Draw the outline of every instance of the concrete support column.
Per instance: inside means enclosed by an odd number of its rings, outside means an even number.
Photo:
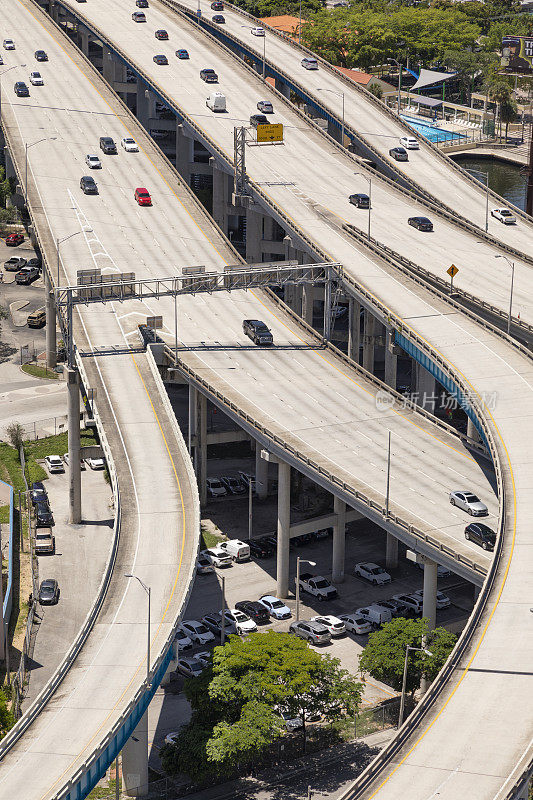
[[[332,583],[335,584],[343,582],[344,578],[345,552],[345,536],[346,514],[346,503],[335,495],[334,500],[334,513],[336,516],[333,528],[332,576]]]
[[[136,107],[136,117],[140,123],[146,130],[148,132],[150,128],[150,119],[155,118],[155,96],[144,81],[139,80],[137,84]]]
[[[146,711],[131,736],[127,741],[122,750],[122,766],[123,786],[125,793],[128,797],[144,797],[148,795],[148,711]]]
[[[302,295],[302,317],[305,322],[312,326],[313,322],[313,314],[315,290],[315,285],[307,283],[303,284]]]
[[[207,488],[206,484],[207,472],[207,397],[200,392],[196,390],[196,437],[195,460],[195,467],[201,506],[205,506],[207,502]]]
[[[363,352],[363,367],[369,372],[373,373],[374,367],[375,329],[376,319],[372,313],[365,309],[364,318]]]
[[[261,457],[261,448],[260,444],[256,442],[255,488],[258,499],[263,500],[267,498],[268,494],[268,462]]]
[[[438,566],[436,562],[426,559],[424,563],[423,598],[423,617],[428,618],[428,633],[432,631],[436,626],[436,602],[437,588]]]
[[[69,487],[69,523],[78,525],[81,521],[81,474],[80,451],[80,402],[79,379],[76,369],[67,369],[68,417]]]
[[[194,140],[184,132],[183,123],[177,123],[176,132],[176,167],[180,175],[186,184],[190,185],[191,164],[194,162]]]
[[[57,363],[56,326],[56,311],[54,297],[52,291],[52,287],[47,270],[44,268],[45,299],[46,321],[46,363],[48,367],[53,369]]]
[[[385,383],[393,389],[396,390],[397,378],[397,355],[392,352],[386,342],[385,349],[385,373],[384,377]]]
[[[275,82],[275,87],[286,99],[290,100],[290,87],[280,79],[276,77]]]
[[[287,598],[289,590],[289,560],[290,538],[290,477],[291,469],[289,464],[279,460],[278,467],[278,510],[277,533],[277,596],[280,598]]]
[[[392,533],[387,533],[386,546],[386,567],[389,568],[394,569],[398,567],[398,547],[399,541]]]
[[[351,296],[349,302],[348,338],[348,357],[357,363],[359,363],[360,353],[360,322],[361,304]]]
[[[112,86],[115,80],[115,57],[111,51],[110,51],[104,46],[102,50],[102,70],[103,78]]]
[[[434,376],[420,364],[417,364],[417,368],[416,401],[418,405],[433,413],[435,408],[436,399],[436,380]]]
[[[467,421],[467,436],[474,440],[476,442],[481,442],[481,437],[473,421],[468,416]]]
[[[262,239],[262,214],[247,207],[246,212],[246,259],[248,263],[257,263],[262,261],[261,241]]]
[[[328,121],[327,125],[327,129],[328,135],[332,137],[337,142],[341,143],[341,129],[334,122]]]
[[[215,159],[211,159],[213,167],[213,191],[212,216],[223,232],[227,235],[227,216],[228,186],[228,177],[224,171],[219,168]]]
[[[172,656],[168,666],[163,677],[161,681],[161,686],[164,687],[170,684],[171,675],[177,670],[178,664],[178,643],[174,641],[171,646],[172,648]]]
[[[83,54],[87,57],[89,57],[89,32],[83,28],[79,30],[79,46]]]

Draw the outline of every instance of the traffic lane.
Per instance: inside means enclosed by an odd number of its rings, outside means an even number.
[[[37,606],[37,612],[40,620],[33,653],[29,689],[26,704],[30,704],[47,682],[71,646],[97,594],[109,555],[113,537],[113,520],[110,508],[111,494],[109,485],[104,481],[103,472],[87,469],[81,474],[82,497],[82,524],[71,526],[68,522],[68,466],[65,473],[49,475],[45,483],[55,523],[52,531],[55,538],[55,554],[38,556],[40,580],[55,578],[58,582],[61,593],[59,603],[54,606]],[[37,534],[44,529],[37,528]]]

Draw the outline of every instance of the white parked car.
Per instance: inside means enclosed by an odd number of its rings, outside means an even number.
[[[128,152],[138,152],[139,148],[137,144],[133,138],[129,137],[125,137],[121,139],[121,146]]]
[[[412,136],[404,136],[400,138],[400,145],[407,149],[414,150],[419,150],[419,143],[417,139]]]
[[[238,634],[243,635],[257,631],[257,625],[247,614],[237,609],[226,609],[224,616],[226,620],[234,624],[235,627]]]
[[[302,719],[299,717],[294,717],[293,714],[286,710],[276,707],[275,710],[283,720],[288,731],[293,731],[299,729],[303,727]]]
[[[488,509],[486,505],[480,501],[478,497],[471,492],[464,490],[459,490],[450,492],[449,499],[451,504],[460,508],[473,516],[484,516],[488,515]]]
[[[84,460],[91,470],[103,470],[105,467],[105,459],[101,458],[88,458]]]
[[[178,628],[175,635],[174,640],[177,643],[178,651],[187,650],[192,648],[193,644],[192,640],[190,638],[182,629]]]
[[[204,670],[205,666],[202,662],[194,658],[185,658],[179,660],[178,667],[178,671],[186,677],[192,678],[200,676]]]
[[[256,36],[260,37],[264,37],[265,36],[265,32],[264,28],[260,27],[255,27],[251,29],[251,33]]]
[[[214,567],[228,567],[232,566],[232,557],[223,550],[217,547],[218,548],[212,548],[201,551],[200,555],[206,557]]]
[[[102,166],[101,162],[98,156],[94,154],[87,154],[85,158],[85,162],[89,168],[94,169],[100,169]]]
[[[369,633],[373,631],[373,627],[371,623],[356,613],[350,614],[343,614],[339,616],[348,631],[357,635],[361,635]]]
[[[30,73],[30,83],[35,86],[40,86],[44,85],[44,81],[39,71],[34,71]]]
[[[512,212],[507,208],[496,208],[491,210],[491,216],[495,218],[504,224],[516,224],[516,218]]]
[[[437,591],[437,595],[436,606],[437,609],[442,609],[450,607],[451,603],[450,598],[441,591]],[[413,596],[419,597],[423,600],[423,589],[415,591]]]
[[[187,620],[181,623],[181,628],[189,638],[198,643],[204,645],[214,640],[215,638],[212,632],[209,631],[203,623],[196,620]]]
[[[211,655],[209,651],[200,651],[193,656],[193,658],[201,663],[203,667],[207,666],[211,660]]]
[[[216,635],[221,636],[222,628],[222,619],[220,611],[207,614],[202,617],[202,621],[209,630]],[[234,623],[226,618],[224,618],[224,631],[225,635],[236,634],[236,629]]]
[[[50,473],[64,473],[65,472],[63,461],[59,455],[50,455],[45,458],[45,463]]]
[[[282,620],[291,618],[292,615],[290,609],[279,599],[274,596],[266,595],[260,597],[259,602],[269,611],[270,615],[276,619]]]
[[[354,574],[367,580],[375,585],[384,585],[390,583],[392,579],[389,573],[388,573],[380,566],[372,562],[360,562],[354,566]]]
[[[219,497],[224,496],[228,493],[222,482],[217,478],[207,478],[206,482],[208,494],[212,497]]]
[[[344,635],[346,632],[346,627],[343,620],[333,615],[322,615],[311,617],[311,621],[321,624],[326,627],[332,637],[338,637]]]
[[[418,614],[422,613],[423,604],[422,597],[416,594],[398,594],[393,596],[392,600],[397,600],[402,603],[408,608]]]

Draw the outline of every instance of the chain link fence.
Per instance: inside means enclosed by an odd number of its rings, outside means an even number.
[[[355,719],[354,728],[355,738],[361,738],[386,729],[396,727],[399,719],[400,703],[400,697],[394,697],[378,705],[365,709],[360,710]],[[414,704],[410,698],[406,698],[406,711],[405,716],[407,717]]]

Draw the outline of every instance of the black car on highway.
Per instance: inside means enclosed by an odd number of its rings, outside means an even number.
[[[107,136],[102,136],[99,140],[99,145],[101,150],[106,154],[117,154],[117,147],[114,141],[111,137]]]
[[[496,539],[496,533],[486,525],[482,523],[472,523],[465,527],[465,538],[480,546],[485,550],[490,551],[494,550]]]
[[[370,205],[370,199],[368,195],[363,193],[356,193],[349,196],[349,202],[359,208],[369,209]]]
[[[259,125],[264,125],[271,124],[268,118],[263,114],[254,114],[250,116],[249,122],[251,126],[255,128]]]
[[[209,68],[205,68],[200,71],[200,77],[204,82],[209,83],[218,83],[218,76],[214,69]]]
[[[17,81],[14,85],[14,90],[15,94],[19,97],[29,97],[30,95],[29,89],[25,83],[21,81]]]
[[[268,345],[273,344],[273,336],[270,330],[265,323],[259,320],[252,320],[248,319],[243,321],[243,333],[247,336],[257,345]]]
[[[57,580],[53,579],[46,579],[41,582],[38,596],[38,600],[41,605],[51,605],[58,603],[60,595],[60,589]]]
[[[47,62],[48,58],[47,53],[43,50],[36,50],[34,54],[35,59],[39,62]]]
[[[245,601],[240,601],[235,604],[235,608],[245,613],[257,624],[267,624],[270,620],[270,616],[268,611],[262,604],[256,601],[243,600]]]
[[[161,65],[168,65],[168,59],[165,55],[161,54],[160,54],[153,56],[153,60],[156,64]]]
[[[83,176],[80,180],[80,187],[84,194],[98,194],[98,188],[96,182],[92,176]]]
[[[431,221],[426,217],[420,216],[415,217],[408,218],[408,224],[416,228],[417,230],[422,231],[429,232],[433,231],[433,225]]]
[[[389,150],[389,155],[394,159],[398,161],[408,162],[408,153],[406,149],[402,147],[394,147]]]

